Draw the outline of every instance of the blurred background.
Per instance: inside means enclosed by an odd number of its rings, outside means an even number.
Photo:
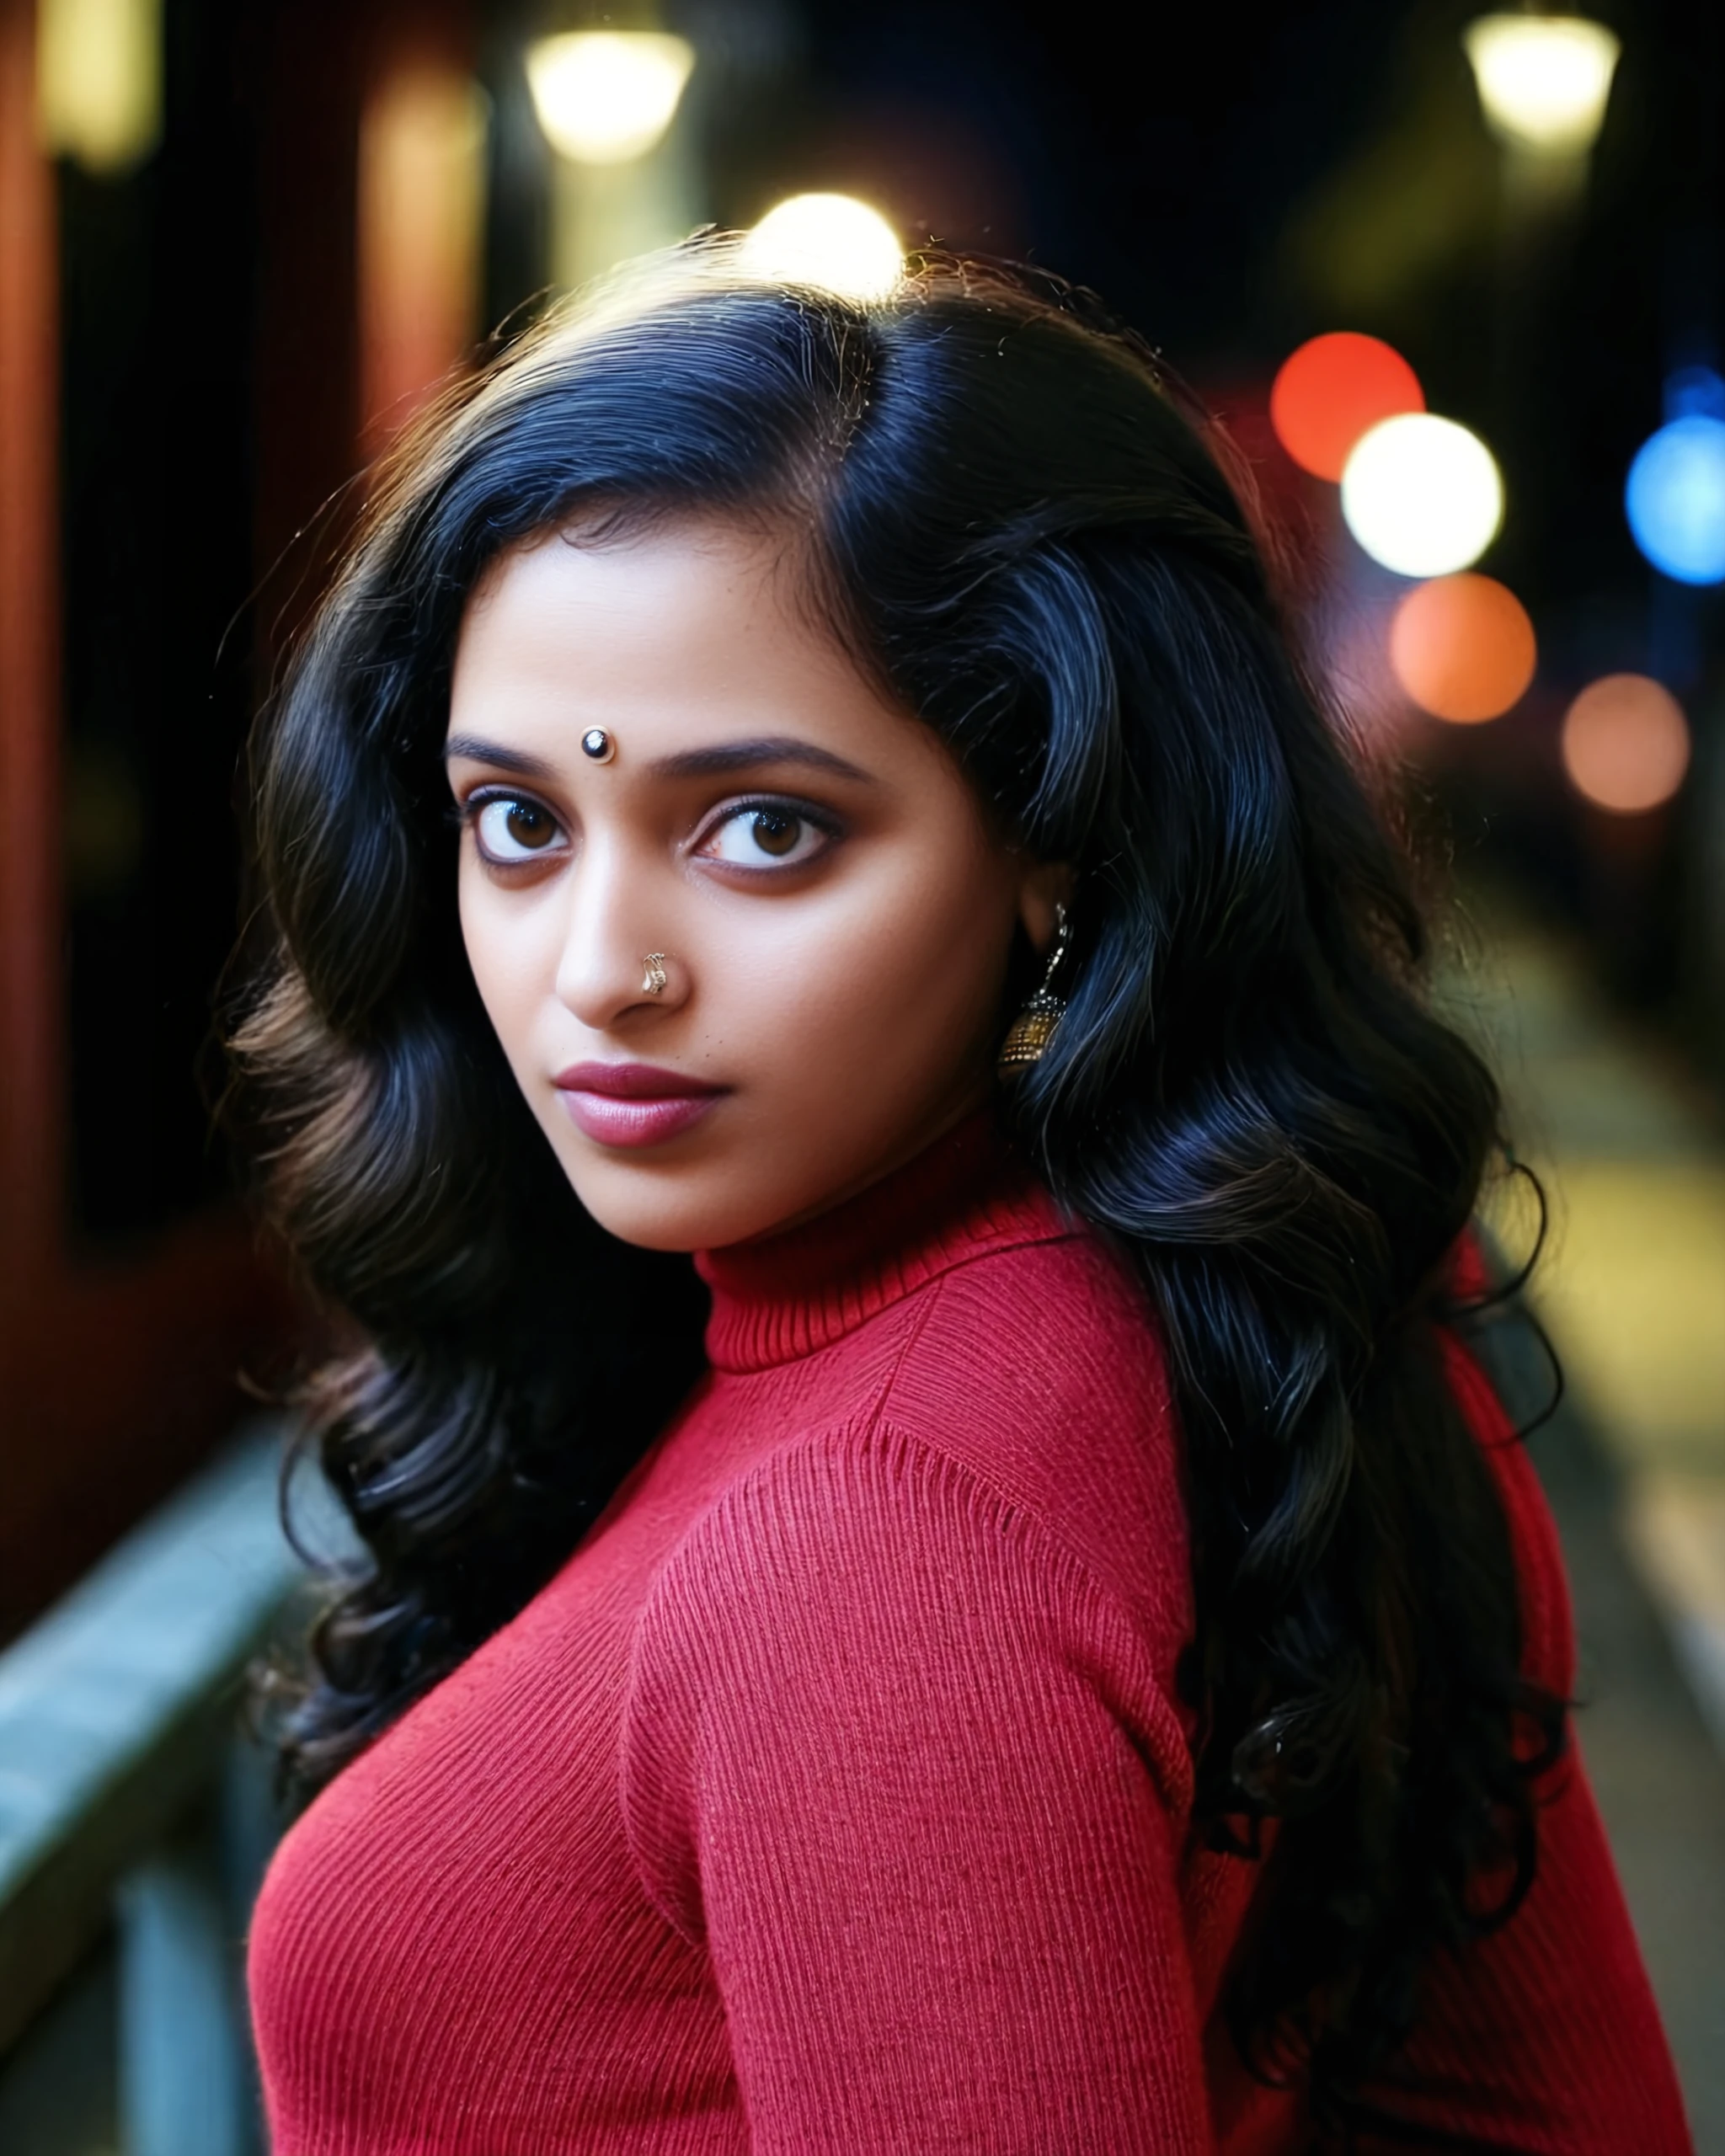
[[[929,243],[1030,259],[1098,290],[1204,398],[1279,532],[1283,577],[1341,716],[1428,857],[1441,902],[1438,993],[1493,1058],[1551,1216],[1533,1289],[1569,1384],[1532,1443],[1566,1537],[1582,1643],[1580,1731],[1705,2151],[1725,2143],[1725,14],[1708,0],[1613,0],[1581,18],[1413,0],[1085,13],[999,0],[687,0],[598,8],[493,0],[0,0],[0,2148],[23,2156],[244,2156],[259,2141],[237,1972],[249,1896],[276,1828],[264,1774],[232,1728],[239,1673],[296,1593],[272,1507],[276,1430],[257,1405],[291,1354],[294,1304],[255,1245],[208,1122],[211,1000],[242,907],[243,736],[355,513],[359,475],[443,371],[611,263],[711,222],[753,228],[763,262],[865,294]],[[1550,1369],[1519,1334],[1500,1343],[1503,1381],[1529,1419],[1550,1406]],[[1493,1219],[1507,1249],[1525,1251],[1537,1223],[1512,1187]]]

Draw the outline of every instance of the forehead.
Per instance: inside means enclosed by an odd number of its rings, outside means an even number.
[[[595,539],[578,531],[553,533],[506,552],[478,583],[465,611],[451,686],[450,731],[481,734],[544,754],[598,723],[653,755],[735,734],[793,730],[853,757],[921,758],[945,754],[934,736],[858,664],[809,603],[804,551],[787,532],[718,520],[681,519]]]

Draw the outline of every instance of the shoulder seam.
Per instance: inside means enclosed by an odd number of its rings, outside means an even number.
[[[861,1425],[862,1435],[869,1436],[880,1427],[894,1387],[905,1364],[927,1326],[944,1291],[951,1269],[948,1269],[928,1283],[928,1292],[920,1298],[922,1306],[906,1329],[905,1336]]]
[[[722,1510],[729,1509],[742,1492],[759,1482],[775,1464],[799,1451],[812,1454],[840,1440],[884,1440],[898,1444],[928,1465],[959,1476],[994,1513],[1024,1522],[1049,1555],[1073,1568],[1100,1604],[1114,1614],[1141,1648],[1146,1646],[1143,1622],[1127,1601],[1098,1574],[1091,1561],[1033,1505],[1016,1497],[991,1481],[969,1462],[918,1433],[891,1422],[885,1413],[884,1396],[862,1422],[848,1418],[798,1432],[758,1458],[744,1474],[726,1486],[669,1552],[648,1592],[636,1620],[636,1644],[660,1598],[660,1588],[672,1570],[690,1559],[691,1546]],[[1188,1756],[1185,1737],[1162,1683],[1151,1673],[1150,1681],[1183,1756]]]
[[[993,1260],[1029,1249],[1075,1245],[1086,1251],[1119,1260],[1119,1255],[1099,1232],[1082,1224],[1053,1233],[1028,1235],[984,1249],[970,1251],[945,1267],[929,1285],[937,1285],[959,1273],[971,1269]]]

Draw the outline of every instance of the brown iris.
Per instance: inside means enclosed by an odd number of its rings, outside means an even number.
[[[531,850],[542,848],[553,835],[556,827],[553,819],[545,810],[531,802],[518,801],[510,803],[505,819],[508,835],[515,843]]]
[[[782,810],[766,809],[756,812],[750,829],[756,842],[766,853],[782,856],[792,851],[800,833],[802,819]]]

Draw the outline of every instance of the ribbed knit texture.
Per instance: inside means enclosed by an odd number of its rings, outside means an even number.
[[[1301,2092],[1266,2090],[1245,2074],[1214,2009],[1259,1870],[1186,1848],[1193,1774],[1172,1675],[1193,1620],[1178,1446],[1156,1329],[1130,1273],[1101,1238],[1066,1221],[981,1114],[860,1196],[798,1230],[695,1260],[713,1293],[708,1375],[554,1581],[325,1790],[283,1840],[256,1907],[248,1973],[275,2156],[572,2156],[573,2152],[1135,2156],[1199,2151],[1275,2156],[1313,2146]],[[1407,2087],[1383,2098],[1447,2146],[1660,2156],[1689,2148],[1669,2057],[1585,1778],[1572,1765],[1553,1779],[1533,1895],[1506,1931],[1434,1973]],[[1544,1502],[1482,1377],[1458,1348],[1452,1374],[1501,1479],[1524,1577],[1531,1670],[1566,1692],[1573,1673],[1566,1591]]]

